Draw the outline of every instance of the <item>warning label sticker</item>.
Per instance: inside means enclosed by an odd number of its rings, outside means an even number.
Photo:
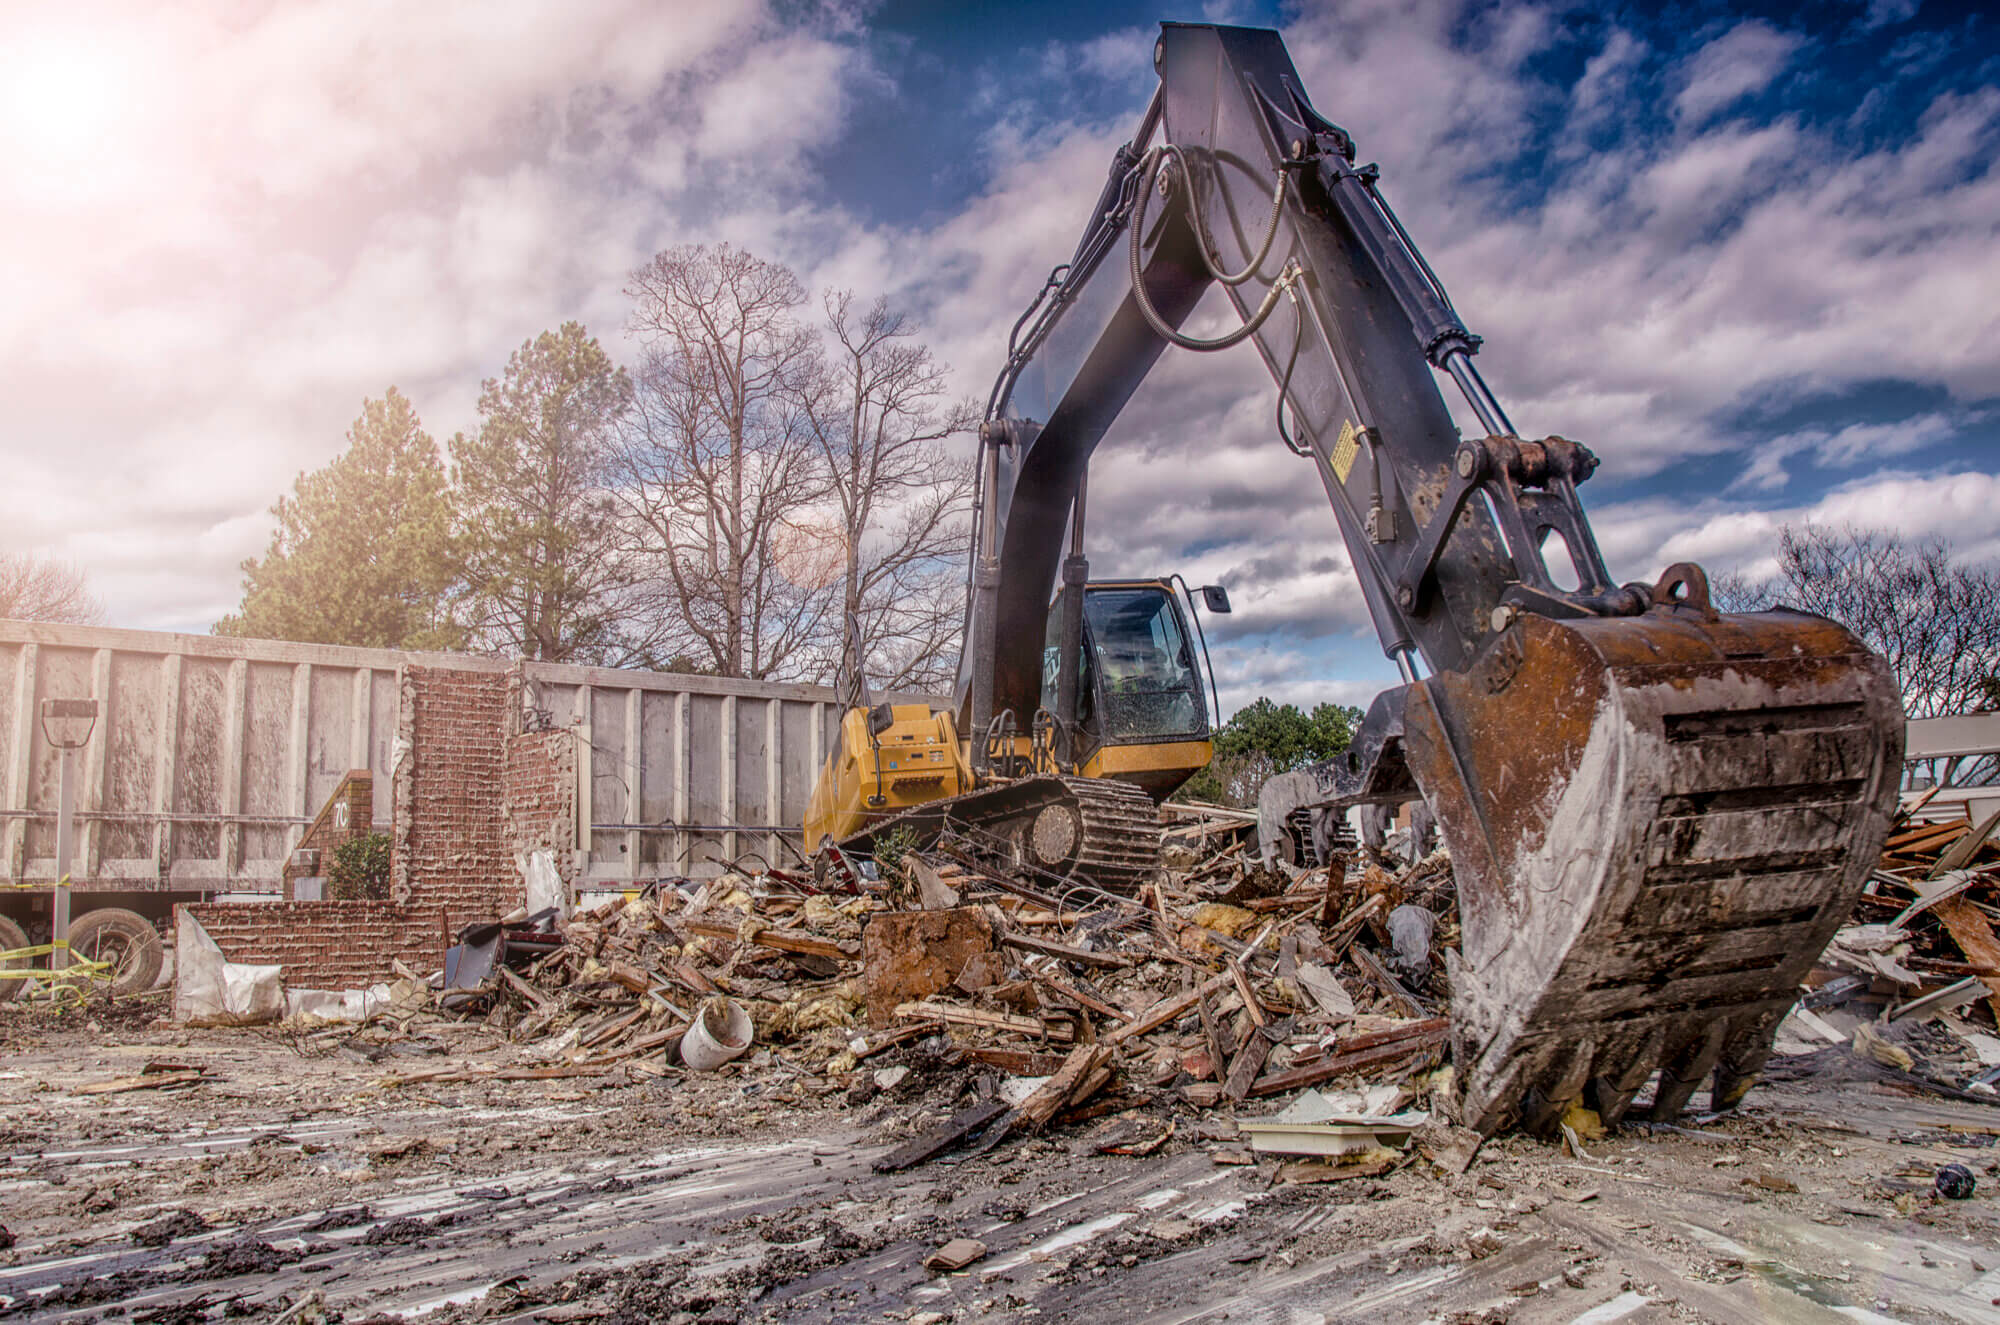
[[[1338,479],[1345,484],[1358,453],[1358,433],[1354,422],[1350,419],[1344,421],[1331,456],[1331,465]]]

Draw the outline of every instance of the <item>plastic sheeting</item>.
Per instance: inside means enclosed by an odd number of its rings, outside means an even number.
[[[554,851],[546,847],[516,853],[517,864],[525,888],[525,910],[532,915],[551,908],[555,909],[558,921],[566,920],[570,914],[568,891],[557,868]]]
[[[277,1021],[287,1014],[280,966],[231,963],[199,922],[183,908],[177,915],[174,1020],[198,1026],[242,1026]]]

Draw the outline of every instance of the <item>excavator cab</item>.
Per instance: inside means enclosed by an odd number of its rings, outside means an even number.
[[[1094,582],[1084,586],[1083,628],[1078,660],[1077,714],[1068,729],[1070,762],[1083,777],[1109,778],[1141,788],[1161,800],[1208,763],[1212,753],[1208,695],[1214,692],[1192,618],[1170,580]],[[1050,605],[1043,657],[1042,710],[1060,715],[1059,683],[1065,587]]]

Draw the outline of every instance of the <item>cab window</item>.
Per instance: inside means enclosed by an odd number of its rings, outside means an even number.
[[[1204,712],[1191,650],[1171,598],[1163,589],[1093,589],[1086,594],[1085,609],[1103,706],[1102,736],[1109,741],[1200,735],[1205,731]]]

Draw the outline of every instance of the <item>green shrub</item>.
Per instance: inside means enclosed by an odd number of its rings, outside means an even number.
[[[373,833],[345,840],[334,848],[327,872],[327,897],[339,900],[387,900],[389,893],[391,847],[389,835],[382,833]]]

